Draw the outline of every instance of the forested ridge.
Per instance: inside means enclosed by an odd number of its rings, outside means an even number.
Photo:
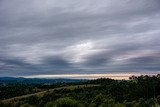
[[[24,83],[19,82],[11,83],[0,82],[0,107],[160,107],[160,74],[156,75],[150,76],[147,75],[135,76],[130,77],[129,80],[115,80],[106,78],[102,78],[98,79],[85,81],[67,82],[62,82],[49,84],[43,83],[38,84]],[[16,99],[16,97],[16,96],[26,95],[24,94],[38,93],[36,92],[41,92],[41,94],[32,94],[31,96],[25,97],[20,97]],[[6,99],[14,97],[14,98],[10,100],[6,100]]]

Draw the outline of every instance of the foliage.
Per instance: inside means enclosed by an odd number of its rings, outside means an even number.
[[[67,98],[60,98],[58,99],[54,102],[55,101],[47,103],[45,106],[46,107],[83,107],[83,105],[77,101],[73,99]]]
[[[46,89],[49,90],[44,93],[45,94],[38,95],[34,95],[20,99],[15,99],[10,101],[2,102],[0,103],[0,107],[160,107],[160,75],[154,76],[149,76],[145,75],[144,77],[143,75],[138,77],[134,76],[130,77],[130,80],[121,80],[105,79],[103,78],[95,80],[90,80],[86,82],[72,83],[63,83],[59,84],[45,85],[41,84],[41,86],[34,85],[31,87],[37,88],[42,90]],[[53,88],[54,85],[54,90],[50,90],[47,88]],[[14,94],[18,93],[15,90]],[[22,84],[22,90],[24,86]],[[29,85],[26,89],[30,87]],[[60,88],[55,88],[55,87],[59,87]]]

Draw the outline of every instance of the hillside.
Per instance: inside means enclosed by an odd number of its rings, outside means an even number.
[[[138,77],[134,76],[130,77],[130,80],[120,80],[106,79],[104,78],[93,80],[74,82],[70,83],[68,82],[49,84],[41,84],[40,86],[36,85],[31,84],[34,85],[32,87],[39,89],[39,90],[40,91],[29,94],[23,95],[1,100],[0,103],[0,107],[159,107],[160,101],[160,77],[159,75],[155,76],[149,76],[145,75],[144,77],[143,75]]]

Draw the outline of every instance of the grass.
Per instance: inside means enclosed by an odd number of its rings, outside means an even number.
[[[31,94],[24,95],[11,98],[0,101],[1,102],[5,103],[9,102],[16,101],[29,97],[34,96],[43,96],[44,94],[50,92],[48,93],[55,91],[53,90],[67,89],[74,90],[74,89],[83,87],[86,88],[98,86],[100,85],[91,84],[87,84],[85,85],[75,85],[60,87],[57,88],[46,90],[47,91],[43,91]]]

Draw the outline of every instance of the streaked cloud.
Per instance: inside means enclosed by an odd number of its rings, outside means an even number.
[[[1,0],[0,3],[0,76],[21,76],[44,75],[77,74],[87,74],[110,73],[122,73],[126,72],[129,73],[133,72],[137,73],[146,72],[158,73],[160,70],[160,30],[160,0],[152,0],[148,1],[144,0],[102,0],[62,0],[61,2],[57,0],[16,0],[12,1],[8,0]]]

